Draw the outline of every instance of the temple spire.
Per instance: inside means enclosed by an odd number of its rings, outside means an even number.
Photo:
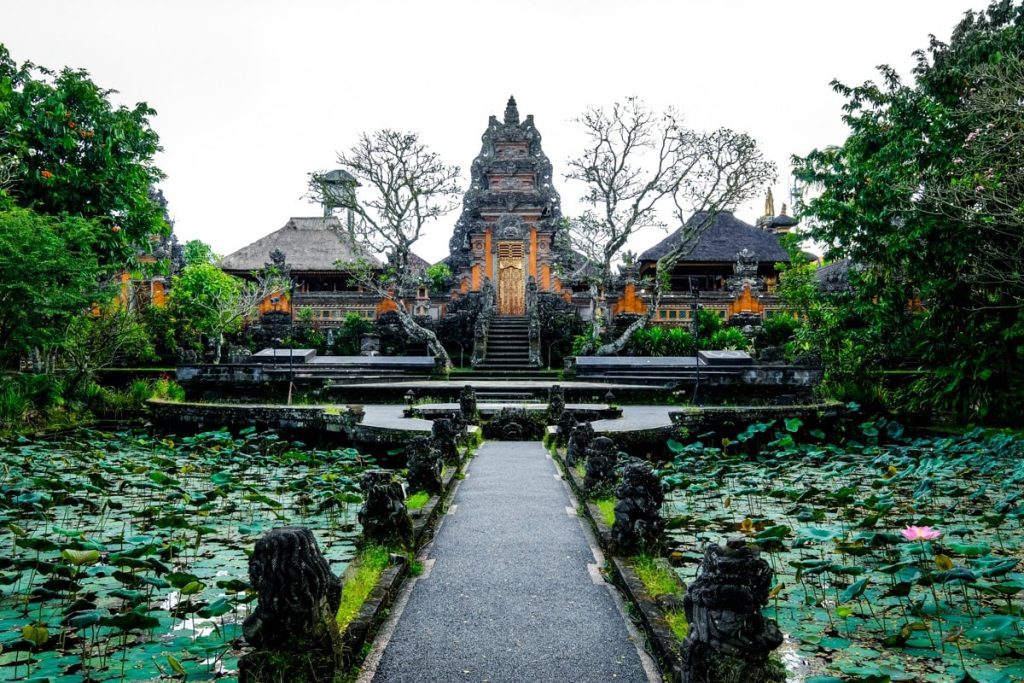
[[[770,217],[775,215],[774,204],[774,200],[771,188],[769,187],[767,191],[767,194],[765,202],[764,215]]]
[[[507,103],[504,115],[504,125],[518,125],[520,122],[519,114],[516,102],[513,95],[510,97]]]

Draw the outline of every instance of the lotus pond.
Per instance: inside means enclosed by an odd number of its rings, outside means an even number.
[[[869,421],[834,440],[794,419],[753,425],[730,440],[715,434],[715,444],[670,442],[675,458],[661,473],[671,492],[665,506],[682,580],[693,580],[700,549],[729,535],[746,534],[777,572],[767,615],[777,620],[811,670],[807,683],[911,681],[977,681],[1008,683],[1024,680],[1024,527],[1024,440],[1010,435],[973,432],[957,437],[906,438],[900,425],[883,419]]]
[[[298,524],[312,528],[335,573],[341,574],[356,552],[359,473],[372,463],[354,450],[315,450],[249,429],[236,436],[226,432],[209,432],[175,440],[141,433],[82,431],[48,441],[19,440],[0,445],[0,526],[6,530],[0,568],[0,680],[82,681],[233,678],[238,655],[233,645],[254,594],[248,592],[248,553],[261,533],[275,526]]]

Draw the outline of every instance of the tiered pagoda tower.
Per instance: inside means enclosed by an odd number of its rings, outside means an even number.
[[[561,292],[561,286],[554,267],[562,256],[555,239],[561,219],[560,198],[552,183],[552,164],[541,148],[541,137],[530,114],[521,122],[514,97],[509,97],[502,123],[493,115],[482,137],[482,149],[471,165],[471,184],[465,195],[463,210],[450,241],[450,254],[447,261],[462,292],[479,292],[488,279],[495,285],[498,315],[519,316],[524,315],[526,284],[533,277],[540,292]]]

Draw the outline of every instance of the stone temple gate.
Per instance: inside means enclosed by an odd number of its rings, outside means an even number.
[[[555,265],[562,256],[555,238],[561,221],[560,198],[552,183],[552,164],[541,148],[541,137],[530,114],[521,122],[515,99],[510,96],[502,123],[493,115],[482,137],[482,149],[471,165],[471,183],[464,199],[463,210],[450,241],[450,255],[447,260],[462,293],[480,292],[488,279],[494,287],[496,308],[498,316],[523,316],[526,311],[526,293],[531,280],[540,292],[562,292],[562,285],[555,273]]]

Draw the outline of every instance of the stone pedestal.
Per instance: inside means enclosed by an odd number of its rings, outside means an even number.
[[[250,582],[258,594],[257,607],[243,623],[244,639],[257,649],[239,660],[239,682],[244,683],[276,683],[286,681],[307,682],[331,680],[342,670],[342,645],[336,617],[341,595],[341,582],[332,572],[311,531],[301,527],[284,527],[271,530],[257,542],[249,562]]]

